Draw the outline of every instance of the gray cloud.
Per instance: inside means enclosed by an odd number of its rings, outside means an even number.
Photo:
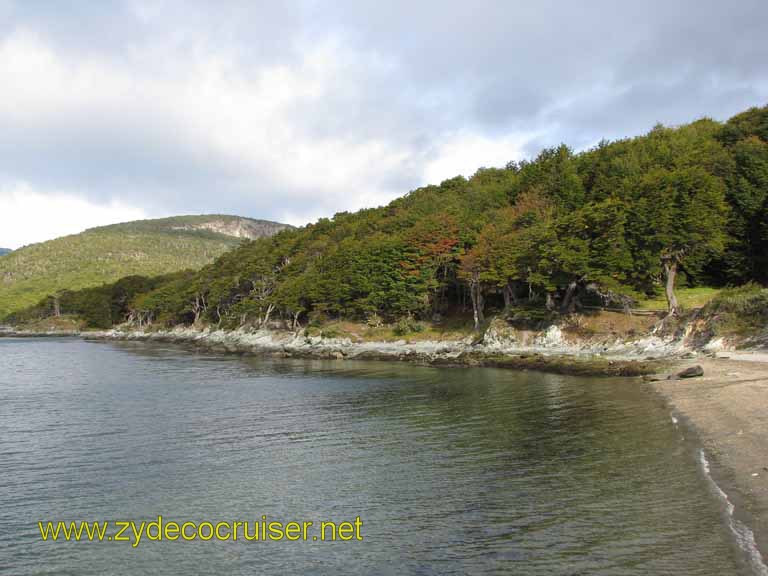
[[[0,101],[0,180],[21,181],[41,192],[63,190],[97,203],[117,200],[150,213],[225,212],[299,221],[387,200],[446,172],[449,158],[466,159],[455,171],[510,160],[504,154],[528,155],[563,141],[577,148],[646,131],[657,122],[676,124],[707,115],[721,120],[746,107],[768,102],[768,48],[762,28],[768,17],[765,0],[744,0],[732,3],[697,0],[622,2],[392,1],[226,3],[186,2],[75,2],[64,5],[0,1],[0,81],[6,87]],[[498,158],[480,158],[498,142]]]

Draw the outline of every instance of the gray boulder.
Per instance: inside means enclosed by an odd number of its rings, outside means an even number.
[[[685,369],[677,373],[676,377],[681,379],[686,378],[703,377],[704,373],[703,367],[699,365],[695,365]]]

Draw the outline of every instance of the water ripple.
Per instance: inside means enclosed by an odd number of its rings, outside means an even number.
[[[150,346],[141,343],[97,344],[70,339],[0,340],[0,571],[12,574],[218,573],[407,574],[679,574],[702,575],[748,574],[690,446],[684,443],[663,408],[632,381],[585,379],[486,369],[435,369],[396,364],[319,361],[270,361],[199,354],[168,346]],[[278,519],[335,520],[364,519],[363,543],[315,543],[149,542],[133,550],[129,545],[40,542],[37,519],[154,519],[159,513],[170,519]]]

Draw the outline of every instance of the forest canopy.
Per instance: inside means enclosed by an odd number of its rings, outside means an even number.
[[[429,318],[470,311],[478,327],[489,310],[522,305],[563,313],[574,311],[588,301],[628,308],[637,299],[665,292],[671,314],[678,313],[675,285],[732,285],[768,281],[768,107],[750,109],[723,123],[706,118],[678,127],[657,126],[641,137],[602,143],[578,154],[565,145],[543,150],[535,159],[479,170],[470,178],[458,177],[412,191],[386,206],[348,213],[247,243],[227,252],[202,270],[154,280],[138,279],[92,291],[100,294],[103,317],[89,322],[100,327],[129,320],[137,324],[156,323],[165,326],[206,322],[227,327],[262,326],[277,319],[294,328],[313,317],[380,318],[389,321],[405,318]],[[56,303],[56,313],[78,313],[94,297],[68,295]],[[53,313],[51,298],[18,316]],[[102,300],[117,289],[120,302]]]

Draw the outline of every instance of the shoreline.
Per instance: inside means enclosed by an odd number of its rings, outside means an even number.
[[[704,368],[704,376],[681,380],[659,380],[650,382],[651,389],[660,396],[670,410],[673,421],[679,421],[694,434],[700,447],[699,463],[715,494],[721,501],[723,513],[739,547],[746,556],[755,575],[768,575],[766,552],[768,548],[768,356],[761,353],[732,353],[709,357],[701,357],[675,364],[672,373],[698,364]]]
[[[628,342],[619,340],[609,343],[584,340],[565,340],[557,329],[516,339],[502,338],[494,334],[480,342],[473,341],[472,337],[461,339],[408,341],[404,339],[395,341],[353,341],[348,338],[326,338],[282,331],[202,330],[190,328],[162,331],[117,330],[99,331],[0,331],[0,337],[78,337],[85,340],[169,342],[222,353],[279,357],[348,360],[404,361],[428,366],[489,367],[538,371],[570,375],[635,377],[655,374],[690,351],[656,338]]]
[[[550,334],[526,343],[492,340],[483,343],[473,342],[471,338],[437,341],[430,340],[411,342],[405,340],[354,342],[347,338],[322,338],[293,333],[266,331],[249,332],[239,331],[214,331],[187,329],[157,332],[113,331],[80,334],[85,340],[133,340],[177,343],[222,353],[279,357],[346,360],[368,360],[410,362],[421,365],[449,367],[491,367],[587,376],[615,376],[630,377],[654,374],[669,365],[671,357],[666,355],[650,356],[646,353],[627,353],[626,346],[617,347],[606,353],[596,353],[593,346],[567,344],[560,339],[553,339]]]

